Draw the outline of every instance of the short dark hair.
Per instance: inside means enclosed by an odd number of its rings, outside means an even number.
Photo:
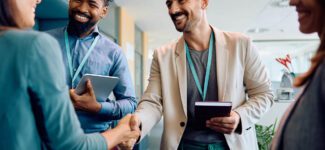
[[[110,2],[113,2],[115,0],[102,0],[104,1],[104,5],[107,6],[109,6]]]
[[[14,21],[14,16],[13,11],[11,7],[14,6],[9,2],[12,0],[0,0],[0,26],[4,26],[17,27],[17,24],[15,20]]]

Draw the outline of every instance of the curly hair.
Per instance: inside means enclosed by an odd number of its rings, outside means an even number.
[[[104,5],[107,6],[109,6],[111,2],[115,1],[113,0],[102,0],[104,1]]]
[[[321,7],[321,28],[319,32],[320,41],[320,45],[315,55],[311,60],[311,66],[307,72],[303,74],[296,78],[294,82],[294,86],[299,87],[305,84],[313,75],[321,62],[325,60],[325,0],[318,0],[319,3]]]

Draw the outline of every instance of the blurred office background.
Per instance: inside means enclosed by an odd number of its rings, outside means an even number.
[[[273,85],[273,89],[277,100],[274,106],[262,119],[258,124],[265,125],[270,125],[277,119],[281,118],[285,110],[292,101],[295,93],[287,89],[284,90],[284,94],[293,94],[283,99],[280,86],[282,79],[284,67],[274,60],[275,58],[284,57],[288,54],[292,57],[292,65],[295,73],[301,73],[307,70],[310,64],[309,60],[314,53],[319,43],[319,38],[316,34],[306,35],[301,34],[298,29],[297,15],[294,8],[290,7],[288,0],[211,0],[208,9],[208,17],[210,24],[220,29],[228,31],[242,32],[251,37],[269,71]],[[108,16],[99,23],[100,30],[110,38],[121,46],[128,60],[129,66],[136,91],[137,98],[140,98],[147,84],[152,56],[154,49],[164,44],[177,39],[181,35],[175,29],[173,23],[169,17],[167,8],[165,5],[165,0],[117,0],[111,5]],[[66,25],[68,18],[68,0],[44,0],[37,9],[37,24],[34,28],[42,31]],[[140,145],[136,149],[159,149],[161,135],[163,126],[161,121]]]

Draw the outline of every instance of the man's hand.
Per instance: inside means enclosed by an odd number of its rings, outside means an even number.
[[[223,133],[225,134],[229,134],[233,133],[236,129],[240,121],[240,117],[236,112],[232,111],[231,112],[229,117],[217,117],[211,118],[211,119],[206,121],[206,126],[211,129],[217,132]]]
[[[93,90],[90,80],[87,80],[86,87],[87,87],[86,92],[81,95],[78,95],[76,94],[74,89],[71,89],[70,92],[70,96],[73,104],[76,110],[81,110],[89,112],[95,113],[99,112],[101,108],[101,104],[97,102],[96,97]]]
[[[118,145],[119,149],[124,150],[132,150],[137,141],[139,137],[139,136],[135,138],[131,138],[128,140],[124,141]],[[132,117],[130,119],[129,126],[130,124],[131,131],[138,131],[140,134],[140,128],[139,130],[140,122],[140,121],[136,115],[132,115]]]
[[[127,114],[129,115],[127,115],[121,119],[116,127],[110,130],[105,131],[101,133],[104,137],[105,138],[107,143],[108,149],[112,149],[113,148],[119,144],[125,141],[129,141],[130,139],[134,139],[134,143],[129,145],[133,146],[128,148],[132,149],[134,144],[139,137],[140,135],[140,131],[139,126],[138,126],[136,121],[137,119],[135,115]]]

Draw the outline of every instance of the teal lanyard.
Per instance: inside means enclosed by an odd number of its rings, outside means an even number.
[[[189,50],[187,43],[185,41],[185,47],[186,55],[190,68],[191,71],[197,87],[201,96],[203,101],[207,100],[206,99],[206,97],[208,86],[208,85],[210,74],[212,60],[212,56],[214,36],[213,32],[212,32],[210,37],[208,53],[208,59],[206,71],[205,75],[204,88],[202,93],[202,88],[198,78],[198,76],[194,66],[193,63]]]
[[[88,50],[88,51],[82,60],[75,73],[73,73],[73,68],[72,64],[71,51],[69,43],[68,34],[66,30],[65,32],[65,43],[67,56],[69,69],[71,78],[72,78],[71,85],[72,87],[74,81],[77,77],[84,65],[88,58],[90,54],[93,50],[97,42],[98,42],[99,36],[96,36],[96,37],[92,43],[89,49]]]

